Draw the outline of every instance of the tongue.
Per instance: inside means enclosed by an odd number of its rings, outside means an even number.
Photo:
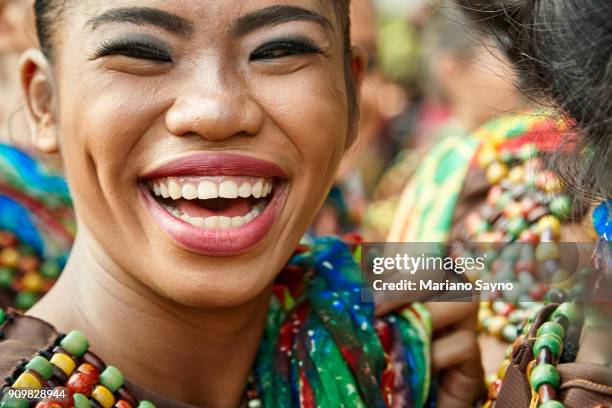
[[[174,202],[174,203],[181,212],[190,216],[191,217],[200,217],[204,218],[214,216],[223,216],[230,217],[244,216],[250,212],[253,205],[248,199],[240,198],[235,199],[200,200],[189,200],[181,199]]]

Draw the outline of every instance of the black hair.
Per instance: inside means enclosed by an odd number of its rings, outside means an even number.
[[[59,26],[64,9],[68,0],[36,0],[34,5],[36,20],[36,25],[38,37],[41,49],[49,59],[53,58],[55,30]],[[331,0],[341,25],[344,45],[345,72],[346,84],[349,106],[349,119],[352,124],[357,114],[358,103],[354,84],[352,78],[352,73],[351,64],[352,58],[350,28],[350,17],[349,12],[350,0]]]
[[[612,165],[609,160],[612,156],[612,145],[610,135],[612,131],[612,3],[608,0],[457,0],[485,28],[499,39],[523,77],[525,90],[541,102],[552,101],[562,114],[568,114],[577,138],[568,138],[569,149],[561,149],[554,162],[556,169],[566,182],[583,197],[591,199],[612,198]]]

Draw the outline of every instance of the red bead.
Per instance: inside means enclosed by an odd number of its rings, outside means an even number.
[[[28,272],[35,271],[38,267],[40,263],[37,257],[32,255],[28,255],[20,257],[18,264],[18,268],[23,272]]]
[[[556,400],[557,395],[555,389],[549,384],[544,384],[539,387],[538,392],[540,402],[545,402],[553,400]]]
[[[487,203],[491,206],[495,206],[499,199],[499,198],[503,191],[501,187],[496,185],[492,187],[491,187],[488,194],[486,199]]]
[[[488,392],[488,399],[493,400],[497,399],[502,383],[502,379],[496,379],[490,386]]]
[[[517,272],[526,271],[532,274],[532,275],[536,272],[537,268],[537,263],[535,260],[531,259],[521,259],[516,262],[515,267],[515,268]]]
[[[1,248],[14,247],[17,243],[17,237],[13,234],[7,231],[0,231],[0,250]]]
[[[91,377],[98,381],[100,373],[92,364],[86,363],[84,363],[79,366],[78,367],[76,371]]]
[[[72,393],[79,393],[89,397],[94,387],[97,383],[97,378],[80,372],[77,372],[70,377],[68,381],[67,386]]]
[[[133,406],[126,401],[124,400],[119,400],[114,406],[114,408],[133,408]]]
[[[509,303],[505,303],[501,309],[499,311],[500,314],[506,317],[508,317],[510,313],[516,309],[516,308],[513,304]]]
[[[527,198],[523,199],[520,204],[521,204],[521,211],[524,216],[525,216],[535,208],[538,206],[537,202],[531,198]]]
[[[538,301],[543,299],[548,290],[548,285],[544,283],[538,283],[530,288],[528,291],[529,296],[535,301]]]
[[[43,402],[38,402],[35,406],[35,408],[63,408],[62,405],[59,404],[55,402],[51,402],[41,401]]]

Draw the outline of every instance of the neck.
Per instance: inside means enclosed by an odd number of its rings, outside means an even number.
[[[182,402],[200,406],[221,407],[235,407],[241,403],[266,320],[270,292],[266,292],[250,303],[229,309],[196,310],[163,298],[113,262],[86,232],[79,232],[68,263],[58,283],[29,313],[53,324],[60,331],[81,330],[90,340],[92,350],[109,364],[117,365],[130,380],[145,388]]]

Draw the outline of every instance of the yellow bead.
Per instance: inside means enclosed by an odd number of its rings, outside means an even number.
[[[557,217],[552,215],[547,215],[539,220],[536,228],[538,232],[542,232],[549,229],[552,233],[555,238],[557,238],[560,236],[561,228],[561,223]]]
[[[498,370],[497,374],[498,378],[503,380],[505,376],[507,369],[508,368],[510,364],[510,360],[509,359],[505,359]]]
[[[552,276],[551,288],[562,289],[569,289],[575,285],[575,280],[571,278],[574,277],[567,270],[563,269],[558,269],[555,273],[553,277]]]
[[[36,272],[29,272],[24,275],[22,280],[23,288],[30,292],[36,293],[40,293],[44,288],[44,281],[40,273]]]
[[[102,407],[107,408],[112,408],[115,403],[115,398],[112,393],[109,389],[101,385],[97,385],[92,392],[91,397],[97,401]]]
[[[560,193],[563,191],[563,186],[560,180],[556,177],[551,177],[544,183],[543,188],[544,191],[549,194]]]
[[[8,267],[13,268],[17,266],[19,261],[19,253],[17,249],[13,248],[4,248],[0,253],[0,264]]]
[[[491,319],[488,325],[488,332],[493,335],[498,337],[501,336],[502,331],[504,327],[508,322],[507,318],[503,316],[496,316],[492,318]]]
[[[477,159],[479,164],[482,168],[486,168],[488,166],[492,163],[498,160],[499,156],[498,152],[495,148],[491,146],[487,146],[481,150],[479,154]]]
[[[41,384],[37,377],[31,373],[26,371],[19,376],[12,386],[14,388],[41,389]]]
[[[61,369],[66,375],[70,376],[74,370],[76,365],[73,359],[65,354],[61,353],[55,353],[50,360],[50,362]]]
[[[508,175],[508,179],[514,184],[517,184],[522,183],[525,179],[525,171],[523,167],[524,166],[517,166],[511,169]]]
[[[502,163],[498,162],[493,162],[488,168],[486,172],[486,176],[489,183],[494,185],[499,183],[509,172],[508,166]]]

